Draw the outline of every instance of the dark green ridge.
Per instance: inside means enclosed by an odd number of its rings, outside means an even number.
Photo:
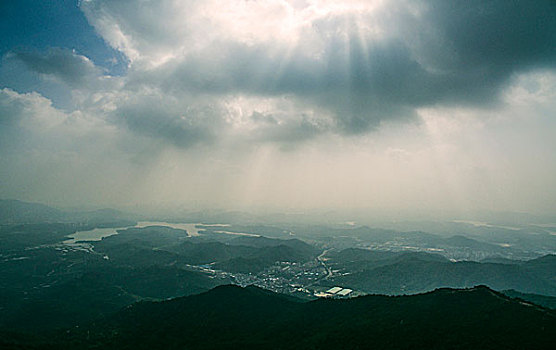
[[[45,342],[31,341],[26,344],[14,339],[22,348],[35,349],[247,349],[552,349],[556,340],[556,312],[525,301],[511,298],[483,286],[466,289],[438,289],[432,292],[409,296],[392,296],[372,295],[345,300],[323,299],[307,302],[257,288],[226,285],[217,287],[205,293],[161,302],[139,302],[123,309],[119,312],[84,328],[72,329]]]

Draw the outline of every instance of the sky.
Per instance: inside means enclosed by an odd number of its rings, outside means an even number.
[[[164,208],[299,211],[322,210],[362,210],[377,213],[415,214],[483,210],[553,214],[556,209],[556,3],[552,1],[460,0],[354,0],[342,1],[320,0],[61,0],[57,1],[3,0],[0,4],[0,196],[66,207]]]

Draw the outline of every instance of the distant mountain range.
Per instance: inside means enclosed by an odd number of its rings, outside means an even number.
[[[147,299],[163,300],[169,298],[203,292],[221,284],[227,284],[233,281],[229,274],[214,273],[201,266],[249,274],[256,273],[281,261],[302,262],[313,259],[320,253],[319,249],[297,239],[278,240],[261,237],[224,237],[228,243],[208,240],[201,237],[189,237],[186,231],[162,226],[155,226],[122,230],[117,234],[94,243],[94,250],[90,251],[52,243],[63,240],[76,227],[63,224],[21,224],[0,228],[0,328],[24,329],[32,331],[64,327],[80,324],[113,312],[138,300]]]
[[[96,250],[110,256],[113,262],[130,266],[165,265],[175,263],[198,265],[209,264],[214,268],[232,272],[256,273],[280,261],[299,262],[304,262],[314,258],[322,251],[298,239],[273,239],[262,237],[235,237],[224,243],[216,241],[208,241],[201,238],[197,240],[187,237],[186,231],[157,226],[143,228],[132,228],[120,231],[118,235],[111,236],[95,244]]]
[[[132,225],[138,217],[132,214],[126,213],[113,209],[103,209],[88,211],[63,211],[43,204],[26,202],[15,200],[0,200],[0,224],[20,224],[53,223],[76,222],[93,225],[97,227],[118,225],[123,226]]]
[[[440,288],[466,288],[482,284],[511,296],[551,308],[556,304],[556,256],[536,251],[530,253],[536,259],[518,260],[511,254],[501,256],[496,253],[508,248],[460,235],[441,236],[419,231],[401,232],[366,227],[322,226],[222,225],[203,225],[198,236],[191,236],[186,230],[162,226],[123,228],[99,241],[77,244],[64,242],[73,233],[98,227],[134,226],[135,216],[110,209],[86,212],[65,212],[39,204],[0,200],[0,330],[38,334],[64,328],[81,329],[92,320],[103,319],[107,329],[98,325],[89,329],[99,347],[122,343],[113,334],[121,329],[133,333],[127,324],[130,320],[120,322],[109,315],[138,301],[158,301],[200,293],[223,284],[256,285],[272,290],[309,299],[333,286],[353,289],[356,296],[365,293],[395,295],[420,293]],[[262,316],[279,319],[278,324],[261,322],[251,310],[244,311],[257,320],[252,331],[258,338],[254,343],[248,338],[238,338],[238,345],[270,347],[265,338],[278,341],[274,334],[255,327],[264,324],[285,336],[280,329],[290,323],[302,329],[312,323],[324,325],[326,330],[311,328],[301,336],[298,329],[291,330],[296,342],[306,347],[320,348],[328,338],[341,349],[346,340],[334,330],[334,322],[340,322],[339,331],[350,333],[350,327],[363,333],[368,331],[352,324],[351,319],[364,325],[370,322],[359,315],[346,313],[338,306],[339,319],[334,312],[305,305],[354,305],[359,302],[321,301],[309,304],[255,289],[234,289],[223,289],[243,300],[270,295],[273,303],[291,311],[287,316],[269,306],[269,315],[260,310]],[[554,237],[546,233],[500,232],[515,241],[531,239],[536,246],[551,247]],[[448,249],[465,254],[480,251],[488,255],[481,261],[452,261]],[[388,310],[372,307],[370,312],[388,320]],[[386,298],[393,308],[399,300],[422,300],[418,299]],[[385,332],[394,325],[372,322]],[[307,323],[293,316],[299,312],[307,314]],[[160,304],[133,305],[134,310],[142,305],[152,305],[155,316]],[[208,342],[208,348],[232,345]],[[220,332],[228,326],[216,323],[218,327],[211,330]],[[194,312],[193,319],[208,327]],[[240,318],[235,321],[249,325],[251,321]],[[205,300],[206,296],[183,300]],[[371,333],[383,340],[385,334]],[[82,335],[76,333],[76,340],[81,343]],[[319,334],[320,338],[311,338],[312,333]],[[289,344],[272,347],[290,348]],[[200,332],[208,331],[188,325]],[[419,246],[423,251],[410,251]],[[210,293],[223,293],[219,288]],[[194,348],[199,347],[197,343],[188,344]],[[389,347],[379,341],[377,346]],[[214,310],[215,315],[226,310]],[[501,297],[500,293],[487,294]],[[169,302],[176,307],[182,304]],[[230,296],[224,302],[230,304]]]
[[[553,311],[522,301],[510,298],[483,286],[460,290],[442,289],[419,295],[398,297],[369,296],[343,300],[322,299],[306,302],[253,287],[244,288],[226,285],[202,294],[160,302],[140,302],[126,308],[114,315],[87,326],[35,338],[6,333],[0,339],[0,347],[23,349],[263,349],[552,349],[556,341],[556,315]]]
[[[511,264],[507,263],[484,263],[467,261],[453,262],[438,254],[374,251],[362,249],[350,248],[329,255],[329,262],[334,270],[338,271],[328,283],[340,285],[370,293],[387,294],[411,294],[423,292],[442,287],[463,288],[479,284],[485,284],[497,290],[514,289],[522,292],[556,296],[556,255],[549,255],[539,258],[523,262],[515,261]]]
[[[0,223],[43,223],[58,222],[64,217],[64,213],[57,209],[41,204],[24,202],[16,200],[0,200]]]

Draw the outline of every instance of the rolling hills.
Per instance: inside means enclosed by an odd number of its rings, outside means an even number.
[[[91,349],[95,348],[114,349],[327,349],[551,349],[556,339],[556,314],[552,311],[523,301],[512,299],[483,286],[466,289],[441,289],[419,295],[394,297],[374,295],[344,300],[322,299],[306,302],[257,288],[257,287],[219,286],[202,294],[160,302],[139,302],[84,328],[72,329],[41,342],[19,343],[22,349]]]

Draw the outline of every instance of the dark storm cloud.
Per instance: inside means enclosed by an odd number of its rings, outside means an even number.
[[[135,133],[164,140],[175,146],[186,148],[199,144],[209,144],[214,140],[215,135],[222,126],[222,112],[215,107],[198,107],[173,101],[164,105],[159,105],[160,96],[142,96],[121,106],[110,114],[109,118],[113,123],[124,126]]]
[[[537,68],[556,68],[556,3],[550,0],[544,1],[444,1],[432,0],[427,3],[427,10],[422,20],[430,24],[435,33],[434,37],[425,33],[418,33],[415,38],[423,43],[419,52],[424,62],[439,73],[430,75],[434,83],[431,92],[440,96],[445,100],[458,102],[483,103],[496,96],[502,86],[513,74]]]
[[[77,54],[71,50],[59,48],[51,48],[45,53],[41,53],[25,51],[10,53],[8,55],[8,59],[13,58],[21,61],[31,70],[41,74],[52,76],[61,80],[71,86],[81,86],[87,83],[101,74],[101,70],[97,67],[90,60],[83,56]]]
[[[240,93],[258,96],[286,96],[335,113],[337,132],[352,134],[364,132],[375,127],[384,120],[414,117],[416,108],[434,105],[491,105],[497,103],[499,94],[515,73],[542,68],[554,68],[556,60],[556,4],[551,1],[431,1],[420,2],[421,8],[417,15],[407,10],[409,6],[406,2],[393,2],[393,6],[383,9],[392,21],[384,24],[387,35],[383,38],[361,36],[354,22],[354,14],[329,16],[313,23],[313,29],[323,46],[320,58],[308,54],[303,39],[287,58],[276,52],[274,43],[247,44],[233,41],[216,41],[203,50],[178,61],[135,76],[137,84],[156,84],[170,93],[182,92],[219,95]],[[300,122],[299,134],[308,129],[308,138],[316,131]]]
[[[203,17],[201,21],[194,15],[200,5],[187,6],[188,11],[176,11],[172,1],[136,3],[128,0],[118,3],[97,0],[84,2],[82,7],[88,19],[108,42],[129,56],[132,61],[121,87],[98,87],[92,82],[104,73],[87,58],[69,50],[52,48],[45,52],[17,52],[10,55],[33,71],[62,81],[74,88],[104,89],[104,100],[110,104],[110,120],[135,132],[164,140],[182,147],[212,141],[230,128],[222,101],[229,96],[247,96],[257,99],[287,99],[291,106],[283,110],[251,110],[276,119],[274,124],[251,118],[251,140],[289,143],[311,138],[327,132],[349,135],[365,133],[390,120],[409,120],[415,117],[417,108],[440,105],[479,106],[497,105],[500,94],[515,74],[541,68],[554,68],[556,60],[556,6],[553,1],[391,1],[381,8],[369,12],[354,10],[329,14],[311,20],[311,25],[300,30],[297,41],[267,39],[250,40],[228,33]],[[366,30],[374,25],[381,29],[378,34]],[[306,111],[312,111],[314,116],[308,119]],[[126,98],[116,97],[121,90]],[[208,26],[202,30],[194,24]],[[256,24],[266,19],[255,18]],[[144,96],[145,91],[157,91]]]
[[[556,3],[550,0],[530,1],[509,1],[499,0],[495,1],[465,0],[451,1],[430,0],[429,5],[429,10],[424,20],[433,21],[457,55],[459,68],[468,68],[476,65],[485,66],[500,70],[531,64],[548,64],[553,66],[556,53]],[[438,62],[440,66],[444,62]]]
[[[415,16],[401,9],[394,11],[397,17],[392,25],[393,37],[369,43],[354,35],[350,36],[348,63],[334,55],[343,49],[334,39],[329,42],[327,70],[321,75],[323,92],[316,94],[315,100],[336,111],[337,117],[346,132],[359,132],[385,119],[411,116],[414,108],[439,104],[478,105],[492,104],[497,102],[499,94],[514,74],[536,69],[556,67],[556,3],[552,1],[423,1],[421,14]]]

